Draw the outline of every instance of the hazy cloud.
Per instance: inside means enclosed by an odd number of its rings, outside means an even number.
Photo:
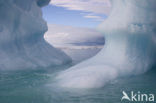
[[[86,28],[82,28],[69,26],[58,25],[52,24],[48,24],[48,29],[49,29],[44,36],[45,38],[49,43],[54,45],[55,46],[61,46],[77,44],[81,44],[85,45],[90,43],[98,45],[100,45],[104,42],[104,38],[102,34],[93,29]]]

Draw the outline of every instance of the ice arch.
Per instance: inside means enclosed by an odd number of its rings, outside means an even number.
[[[61,65],[66,63],[70,61],[70,58],[65,54],[59,50],[54,48],[44,41],[46,40],[43,39],[43,35],[47,30],[47,26],[46,22],[42,19],[42,16],[41,7],[46,5],[48,4],[50,0],[0,0],[0,70],[8,70],[13,69],[11,70],[18,69],[29,68],[46,67],[52,65]]]
[[[98,28],[104,35],[106,39],[106,44],[102,51],[97,55],[91,59],[81,63],[58,74],[57,78],[58,80],[58,85],[63,86],[61,87],[78,88],[96,88],[104,86],[106,83],[118,77],[121,77],[129,75],[135,75],[143,73],[150,69],[153,64],[155,63],[156,59],[156,51],[155,47],[156,43],[156,19],[155,21],[156,15],[156,0],[111,0],[113,7],[112,11],[108,19],[101,24]]]

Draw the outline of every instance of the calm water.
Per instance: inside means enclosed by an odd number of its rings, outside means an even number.
[[[7,72],[0,72],[0,103],[121,103],[122,92],[123,90],[127,92],[134,91],[139,91],[143,93],[151,93],[156,95],[156,84],[155,80],[156,76],[156,70],[153,69],[145,74],[139,76],[122,78],[115,80],[104,87],[99,89],[66,89],[60,88],[54,85],[55,83],[56,82],[52,79],[55,77],[56,72],[57,72],[62,69],[70,67],[68,66],[64,66],[66,67],[61,67],[53,68],[46,70],[34,70]]]

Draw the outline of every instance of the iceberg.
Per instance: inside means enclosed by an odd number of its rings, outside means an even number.
[[[44,40],[44,33],[48,30],[46,22],[43,20],[42,16],[41,7],[42,7],[48,4],[50,0],[0,0],[0,70],[13,70],[18,69],[31,68],[46,67],[54,65],[62,65],[71,62],[71,59],[65,53],[60,50],[53,47]]]
[[[150,69],[156,62],[156,19],[155,21],[156,15],[156,0],[110,0],[112,5],[112,10],[107,20],[104,21],[97,29],[104,35],[105,39],[105,45],[103,49],[97,55],[90,59],[68,69],[59,73],[56,78],[59,86],[67,88],[98,88],[102,87],[107,83],[119,77],[132,76],[138,75],[144,73]]]

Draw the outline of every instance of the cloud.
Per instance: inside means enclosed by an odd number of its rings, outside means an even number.
[[[53,0],[49,3],[51,4],[59,7],[63,7],[69,10],[76,10],[84,12],[93,13],[99,15],[97,14],[101,14],[108,15],[110,11],[111,5],[109,0]],[[85,17],[90,17],[88,16],[87,16]],[[93,16],[92,17],[93,19]]]
[[[49,43],[54,45],[55,46],[69,46],[77,44],[86,45],[91,43],[92,44],[100,45],[104,42],[104,38],[102,34],[93,29],[86,28],[82,28],[69,26],[58,25],[52,24],[48,24],[48,29],[49,29],[44,36],[45,38]]]
[[[87,18],[94,19],[98,21],[103,21],[103,18],[101,16],[93,15],[86,15],[83,17]]]

